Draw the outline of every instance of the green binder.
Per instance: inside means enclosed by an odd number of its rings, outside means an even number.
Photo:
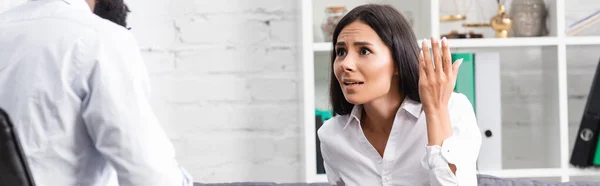
[[[451,56],[453,62],[463,57],[463,61],[461,65],[457,76],[456,85],[454,91],[464,94],[472,104],[474,111],[476,110],[475,93],[475,72],[474,53],[452,53]]]
[[[323,122],[324,122],[329,119],[333,117],[333,111],[331,110],[325,110],[315,109],[315,116],[321,116],[322,123]]]
[[[593,164],[596,166],[600,166],[600,138],[598,138],[598,142],[596,148],[595,154],[594,155]]]

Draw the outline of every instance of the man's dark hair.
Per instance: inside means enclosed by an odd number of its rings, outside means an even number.
[[[355,8],[346,14],[339,22],[334,31],[332,41],[331,64],[330,87],[330,100],[334,114],[345,115],[350,113],[354,105],[348,102],[345,98],[333,71],[333,64],[336,58],[335,46],[339,35],[342,29],[351,23],[358,20],[370,26],[378,35],[390,50],[391,56],[399,75],[399,89],[402,94],[415,101],[420,102],[420,98],[418,90],[419,71],[418,62],[419,47],[414,33],[406,18],[394,8],[388,5],[366,4]]]
[[[127,16],[130,11],[128,7],[124,2],[123,0],[98,0],[95,5],[94,9],[94,13],[99,16],[124,27],[127,27]]]

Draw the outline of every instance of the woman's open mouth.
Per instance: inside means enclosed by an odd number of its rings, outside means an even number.
[[[364,82],[356,81],[344,81],[343,83],[344,87],[343,85],[344,89],[348,92],[352,92],[357,90],[360,86],[364,84]]]
[[[343,84],[347,86],[358,85],[364,84],[364,82],[343,82]]]

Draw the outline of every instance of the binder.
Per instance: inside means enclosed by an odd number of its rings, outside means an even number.
[[[476,52],[474,55],[475,59],[474,61],[476,65],[475,72],[475,98],[477,105],[476,110],[476,118],[482,137],[482,142],[479,157],[477,161],[477,166],[478,170],[502,170],[502,137],[501,129],[502,125],[501,90],[500,53],[496,52]]]
[[[588,98],[586,105],[586,107],[588,107],[587,105],[590,105],[589,111],[586,110],[585,113],[588,113],[590,117],[594,118],[596,122],[596,126],[600,126],[600,72],[600,61],[597,67],[595,75]],[[595,153],[593,161],[593,165],[600,166],[600,137],[598,137],[600,131],[597,131],[596,135],[598,139],[597,142]]]
[[[316,166],[317,170],[317,174],[326,174],[324,166],[324,161],[323,159],[320,145],[321,145],[320,139],[318,138],[318,134],[317,132],[319,128],[323,125],[324,121],[320,115],[316,115],[315,118],[315,126],[316,132],[315,130],[316,146],[316,160],[317,164]]]
[[[459,71],[457,75],[456,85],[455,86],[454,91],[464,94],[468,99],[471,103],[474,109],[476,109],[475,88],[475,72],[474,53],[452,53],[451,56],[453,62],[463,57],[463,61],[460,67]]]
[[[27,157],[24,152],[23,148],[15,130],[12,122],[7,112],[0,107],[0,153],[3,153],[0,157],[0,185],[21,186],[32,186],[36,185],[31,172],[28,162]]]
[[[594,158],[597,151],[598,139],[598,133],[600,125],[600,61],[598,66],[597,64],[596,70],[582,118],[570,161],[571,164],[576,167],[589,167],[593,165],[597,158]]]

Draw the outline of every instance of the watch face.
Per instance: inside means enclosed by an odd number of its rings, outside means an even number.
[[[126,20],[128,15],[130,11],[128,7],[123,1],[124,0],[98,0],[94,8],[94,13],[100,17],[108,20],[116,24],[120,25],[127,28],[127,24]]]

